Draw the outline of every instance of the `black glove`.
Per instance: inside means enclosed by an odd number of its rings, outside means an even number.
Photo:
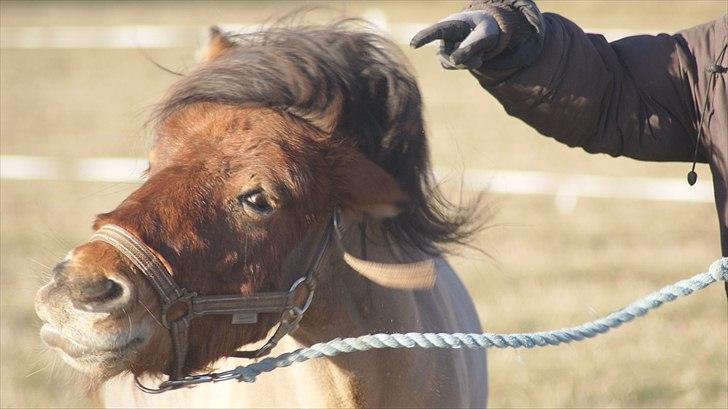
[[[453,14],[416,34],[411,41],[412,48],[418,48],[435,40],[440,40],[438,55],[442,66],[447,69],[475,69],[484,68],[498,70],[503,70],[523,67],[533,62],[541,51],[544,37],[544,22],[540,12],[532,0],[481,0],[472,2],[461,12]]]

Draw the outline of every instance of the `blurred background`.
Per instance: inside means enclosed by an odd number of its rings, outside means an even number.
[[[42,346],[38,336],[39,322],[33,311],[33,295],[68,249],[89,238],[92,216],[112,209],[137,186],[151,138],[143,126],[150,108],[176,77],[155,66],[150,60],[181,73],[193,66],[209,25],[244,29],[301,6],[302,2],[78,2],[1,2],[0,7],[0,218],[0,406],[7,407],[89,406],[69,369]],[[601,316],[661,286],[705,270],[720,254],[717,222],[707,166],[699,166],[699,185],[689,189],[684,179],[690,164],[655,164],[588,154],[547,139],[508,115],[467,73],[440,70],[431,46],[415,52],[406,46],[415,31],[461,8],[464,2],[353,2],[309,3],[335,9],[329,15],[364,16],[401,45],[417,74],[424,97],[433,160],[444,183],[454,191],[462,180],[467,191],[489,189],[488,200],[495,211],[491,228],[481,234],[477,244],[493,258],[467,252],[451,257],[477,304],[483,326],[491,332],[536,331],[571,325]],[[728,407],[728,326],[725,295],[717,285],[695,296],[679,301],[613,333],[585,343],[537,350],[494,350],[489,353],[491,407]],[[714,19],[728,11],[728,1],[538,1],[541,10],[563,14],[590,32],[599,32],[611,39],[642,33],[672,32]]]

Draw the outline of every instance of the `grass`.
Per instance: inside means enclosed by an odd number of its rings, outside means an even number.
[[[579,323],[605,314],[663,285],[701,271],[720,253],[715,208],[709,204],[668,203],[631,200],[580,199],[572,214],[559,213],[551,196],[494,196],[489,199],[497,210],[494,226],[478,237],[478,244],[494,258],[468,253],[451,258],[476,302],[483,324],[490,331],[504,332],[540,330]],[[540,350],[499,350],[490,352],[490,402],[492,407],[728,407],[728,323],[723,290],[715,286],[697,295],[681,300],[605,336],[585,343]],[[144,156],[149,140],[142,127],[147,109],[175,78],[157,69],[134,50],[1,50],[0,57],[0,147],[1,153],[70,157],[93,156]],[[72,246],[88,238],[92,215],[114,208],[135,185],[73,182],[24,182],[0,181],[0,407],[73,407],[89,405],[65,367],[41,346],[32,301],[49,270]],[[440,71],[430,49],[416,52],[405,50],[417,72],[424,96],[435,164],[620,176],[685,177],[687,164],[654,164],[585,154],[542,137],[505,113],[466,73]],[[33,4],[1,2],[2,25],[209,24],[234,20],[251,21],[293,5],[240,3],[183,3],[171,8],[164,3],[99,5],[64,3]],[[589,27],[674,30],[704,21],[725,11],[723,2],[617,2],[543,1],[542,9],[558,11]],[[460,2],[414,7],[405,1],[381,4],[391,25],[398,21],[433,21],[460,7]],[[150,50],[156,61],[176,69],[191,66],[194,43],[189,48]],[[353,14],[372,7],[372,3],[346,5]],[[708,180],[708,168],[700,167],[701,180]]]

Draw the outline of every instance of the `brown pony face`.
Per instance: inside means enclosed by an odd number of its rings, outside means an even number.
[[[149,179],[114,210],[97,217],[94,228],[113,222],[134,233],[162,257],[179,285],[202,295],[246,294],[285,290],[301,275],[323,228],[335,207],[376,215],[392,213],[393,206],[405,199],[393,178],[352,148],[330,142],[320,131],[291,116],[270,109],[237,107],[208,103],[195,103],[163,121],[150,160]],[[109,244],[95,241],[79,245],[54,269],[54,279],[37,292],[36,311],[45,323],[40,333],[47,344],[61,351],[63,358],[74,367],[102,380],[121,372],[146,373],[170,373],[174,364],[173,350],[168,330],[159,323],[159,297],[139,271]],[[192,321],[186,371],[198,370],[244,345],[262,339],[279,318],[274,314],[260,314],[257,324],[231,325],[229,316],[205,316]]]

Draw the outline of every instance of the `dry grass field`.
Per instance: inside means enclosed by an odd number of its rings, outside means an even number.
[[[715,207],[708,203],[665,202],[630,199],[579,199],[572,212],[559,211],[551,195],[488,195],[495,212],[491,228],[483,232],[477,242],[492,258],[467,252],[451,257],[477,304],[484,327],[493,332],[534,331],[575,324],[603,315],[661,286],[699,272],[720,254]],[[697,295],[681,300],[605,336],[584,343],[537,350],[494,350],[489,353],[491,407],[728,407],[728,312],[722,288],[715,286]],[[99,156],[142,157],[150,141],[143,127],[148,109],[176,78],[153,66],[137,49],[71,48],[23,49],[8,47],[0,49],[0,149],[3,155],[36,155],[69,159]],[[89,237],[92,215],[112,209],[136,184],[65,181],[21,181],[2,178],[0,190],[0,407],[76,407],[89,405],[70,371],[42,346],[38,336],[39,322],[33,311],[33,294],[69,248]],[[415,51],[406,49],[424,94],[434,164],[458,167],[539,171],[630,177],[684,178],[690,164],[653,164],[589,154],[554,143],[512,118],[466,73],[442,71],[435,60],[433,47]],[[240,3],[20,3],[0,2],[1,29],[24,27],[145,25],[204,26],[216,23],[254,23],[296,7],[299,3],[248,2]],[[728,11],[726,1],[540,1],[541,9],[560,13],[591,29],[670,32],[712,19]],[[462,2],[402,2],[313,3],[337,8],[350,15],[383,16],[391,28],[402,22],[428,23],[459,9]],[[150,56],[164,66],[183,71],[192,65],[198,44],[192,40],[188,46],[149,49]],[[708,167],[700,166],[700,179],[709,180]]]

